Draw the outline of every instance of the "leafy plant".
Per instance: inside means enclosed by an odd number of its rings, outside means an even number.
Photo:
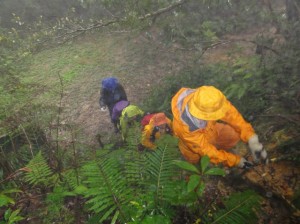
[[[8,194],[21,192],[20,190],[16,189],[11,189],[7,190],[4,190],[0,192],[0,208],[4,206],[8,206],[10,204],[15,204],[15,203],[14,199],[9,196],[8,195]]]
[[[102,222],[110,217],[110,219],[120,219],[124,222],[128,219],[127,208],[130,204],[130,200],[134,194],[133,189],[129,188],[126,181],[123,177],[118,161],[118,160],[121,151],[117,150],[111,154],[107,151],[99,152],[97,160],[92,161],[83,167],[83,173],[86,178],[84,182],[88,189],[84,195],[89,200],[85,203],[88,205],[88,209],[92,211],[96,214],[99,214],[101,218],[100,218],[99,222]]]
[[[25,218],[19,215],[20,211],[20,209],[13,211],[9,208],[5,211],[3,218],[3,220],[0,220],[0,224],[13,224],[24,219]],[[10,189],[8,190],[4,190],[0,192],[0,208],[3,207],[9,206],[10,204],[14,205],[15,203],[14,199],[7,195],[9,194],[21,192],[20,190],[16,189]]]
[[[12,209],[7,209],[9,210],[6,210],[4,216],[4,220],[2,221],[0,221],[0,224],[14,224],[24,219],[25,218],[19,215],[20,211],[20,209],[18,209],[14,211],[10,210]]]
[[[199,168],[196,166],[192,164],[185,161],[174,161],[175,164],[183,169],[188,171],[192,173],[193,174],[188,177],[187,191],[189,192],[193,191],[197,192],[198,196],[202,196],[202,194],[205,188],[205,184],[203,180],[203,176],[206,175],[219,175],[223,176],[225,175],[225,171],[223,169],[215,167],[211,168],[208,167],[209,163],[209,157],[207,156],[202,156],[200,162],[200,166]]]
[[[26,182],[35,186],[36,185],[40,185],[44,187],[48,187],[52,186],[56,183],[58,179],[58,175],[54,174],[50,168],[46,161],[42,155],[41,150],[28,164],[26,167],[27,172],[24,177]]]
[[[171,205],[178,197],[180,190],[178,182],[180,181],[176,167],[173,163],[174,159],[178,158],[179,154],[177,147],[177,140],[170,136],[165,136],[157,142],[157,149],[153,151],[138,152],[137,148],[133,150],[118,149],[113,151],[108,151],[104,150],[98,153],[97,160],[90,162],[83,167],[83,174],[86,179],[83,183],[86,185],[87,189],[83,194],[88,200],[86,204],[89,210],[93,212],[98,219],[102,221],[107,220],[119,220],[123,221],[136,220],[138,224],[146,220],[156,220],[156,217],[163,216],[165,220],[169,220],[174,215],[174,211]]]
[[[157,149],[153,152],[146,154],[146,165],[148,176],[148,180],[146,180],[147,192],[151,194],[155,203],[153,209],[157,211],[164,208],[164,205],[169,204],[178,196],[177,187],[179,180],[180,182],[180,178],[178,175],[178,171],[177,167],[173,164],[173,160],[178,158],[179,156],[177,145],[178,140],[172,136],[166,135],[160,139],[156,141]]]
[[[260,206],[260,202],[262,199],[258,194],[251,190],[246,190],[248,191],[231,194],[228,199],[224,199],[223,204],[224,202],[225,209],[221,209],[216,212],[213,216],[213,221],[209,222],[212,223],[257,223],[257,213],[259,210]]]
[[[74,216],[68,208],[66,207],[65,202],[65,198],[67,197],[71,198],[72,196],[73,198],[77,195],[76,192],[69,191],[63,187],[61,186],[55,186],[52,192],[48,193],[45,201],[47,206],[47,215],[45,218],[48,222],[52,222],[64,220],[63,222],[66,223],[74,223]],[[68,217],[68,219],[65,218]]]

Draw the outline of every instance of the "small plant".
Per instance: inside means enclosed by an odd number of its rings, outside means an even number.
[[[26,167],[27,172],[25,176],[25,181],[34,186],[38,185],[46,187],[53,186],[57,181],[58,176],[55,174],[53,172],[42,155],[41,150],[28,164]]]
[[[4,216],[4,220],[2,221],[0,221],[0,224],[13,224],[24,219],[25,218],[19,215],[20,211],[20,209],[18,209],[14,211],[10,210],[12,209],[7,209],[9,210],[6,210]]]
[[[13,211],[9,208],[5,211],[3,218],[3,220],[0,220],[0,224],[13,224],[24,219],[23,217],[19,215],[20,211],[20,209]],[[1,192],[0,193],[0,208],[3,207],[9,206],[10,205],[14,205],[15,203],[14,199],[9,196],[8,195],[8,194],[21,192],[20,190],[16,189],[8,189],[10,190],[5,190]]]
[[[10,190],[5,190],[0,192],[0,208],[4,206],[7,206],[11,204],[15,204],[15,201],[9,196],[8,195],[8,194],[21,192],[20,190],[16,189],[8,189]]]
[[[198,196],[202,196],[203,192],[205,188],[205,184],[203,180],[203,176],[206,175],[219,175],[224,176],[226,172],[222,169],[217,167],[209,168],[209,157],[204,155],[201,159],[199,169],[197,166],[187,162],[183,161],[177,161],[179,160],[174,161],[175,164],[183,169],[188,171],[192,173],[187,179],[188,179],[187,190],[189,192],[196,191]]]
[[[223,209],[219,209],[213,216],[214,220],[209,222],[210,223],[257,223],[257,213],[260,208],[260,202],[262,199],[257,193],[251,190],[247,190],[247,191],[235,193],[230,195],[229,198],[225,198],[223,201],[225,208]]]

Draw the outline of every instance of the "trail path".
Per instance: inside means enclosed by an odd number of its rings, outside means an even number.
[[[81,144],[99,148],[98,137],[100,135],[103,143],[109,143],[113,139],[121,137],[113,133],[113,127],[110,121],[108,111],[102,113],[99,107],[100,83],[102,79],[109,76],[113,76],[117,77],[127,93],[128,99],[131,103],[140,106],[147,100],[152,88],[159,88],[162,79],[166,76],[175,75],[188,61],[188,54],[174,53],[174,49],[165,47],[162,43],[156,42],[153,38],[149,39],[145,35],[135,36],[134,37],[126,35],[115,40],[113,36],[108,35],[103,37],[104,43],[97,43],[98,39],[94,39],[89,37],[84,38],[79,42],[89,42],[86,47],[90,50],[99,51],[103,51],[103,59],[99,59],[98,63],[94,58],[89,58],[85,54],[77,53],[78,63],[82,64],[85,66],[90,64],[90,68],[83,73],[80,77],[74,79],[71,84],[66,89],[63,99],[63,106],[62,123],[67,124],[74,123],[79,129],[76,130],[78,139],[76,140]],[[67,130],[61,129],[61,135],[69,135]],[[66,137],[66,145],[71,137]]]

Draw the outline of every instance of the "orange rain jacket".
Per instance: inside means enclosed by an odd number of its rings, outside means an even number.
[[[149,124],[144,127],[142,135],[142,145],[147,148],[154,150],[156,147],[156,145],[150,140],[153,132],[153,130],[155,126],[153,123],[154,123],[152,119],[151,118]],[[172,130],[172,126],[171,121],[169,118],[165,118],[167,119],[167,124]],[[155,140],[159,139],[161,136],[162,135],[158,132],[156,133],[155,134]]]
[[[206,127],[202,129],[198,129],[194,131],[190,131],[188,126],[181,118],[183,111],[196,90],[187,88],[181,88],[172,99],[173,127],[173,134],[179,138],[179,147],[181,152],[186,159],[187,160],[192,163],[197,163],[201,156],[207,155],[212,163],[216,164],[220,163],[230,167],[238,165],[240,161],[241,157],[237,155],[228,152],[222,149],[218,149],[211,143],[216,142],[217,134],[217,121],[207,121]],[[247,123],[235,107],[229,102],[230,107],[224,118],[219,120],[229,125],[238,133],[242,141],[247,142],[255,133],[250,123]]]

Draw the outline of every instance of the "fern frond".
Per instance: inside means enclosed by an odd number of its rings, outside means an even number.
[[[145,153],[142,153],[136,150],[125,150],[123,155],[122,162],[122,168],[123,176],[127,181],[131,188],[135,188],[135,194],[139,193],[136,191],[141,191],[144,189],[145,183],[145,178],[147,178],[146,169],[146,160]]]
[[[224,200],[225,209],[222,209],[218,211],[218,212],[214,214],[214,221],[210,223],[233,223],[231,224],[238,223],[236,224],[243,223],[256,223],[257,221],[257,216],[255,212],[256,209],[256,211],[260,208],[260,204],[261,198],[256,192],[249,190],[248,191],[232,194],[228,199]]]
[[[150,186],[155,190],[155,200],[159,203],[170,200],[171,196],[170,192],[174,192],[175,185],[177,184],[178,171],[178,167],[172,161],[179,158],[179,154],[177,146],[177,140],[169,135],[166,135],[160,139],[157,143],[158,148],[154,151],[146,154],[147,164],[147,170],[149,177],[148,181]]]
[[[131,127],[128,127],[126,131],[126,140],[125,144],[127,149],[130,150],[134,150],[136,151],[139,144],[140,144],[141,140],[141,126],[139,122],[134,121]]]
[[[112,216],[118,211],[121,220],[124,221],[128,219],[128,215],[126,213],[126,207],[132,199],[133,191],[131,188],[129,188],[120,166],[121,150],[116,150],[110,153],[106,152],[102,152],[99,160],[90,162],[83,167],[83,173],[86,178],[84,182],[88,187],[88,189],[84,195],[89,199],[86,204],[90,205],[89,209],[101,215],[101,222]]]
[[[73,168],[62,173],[62,176],[64,181],[64,185],[68,188],[72,190],[76,189],[81,183],[82,181],[80,173],[80,169],[77,170],[77,173]]]
[[[52,171],[48,165],[42,154],[40,150],[39,153],[30,161],[26,167],[28,171],[25,176],[25,181],[33,185],[53,186],[53,185],[55,181],[54,181],[57,177]]]

